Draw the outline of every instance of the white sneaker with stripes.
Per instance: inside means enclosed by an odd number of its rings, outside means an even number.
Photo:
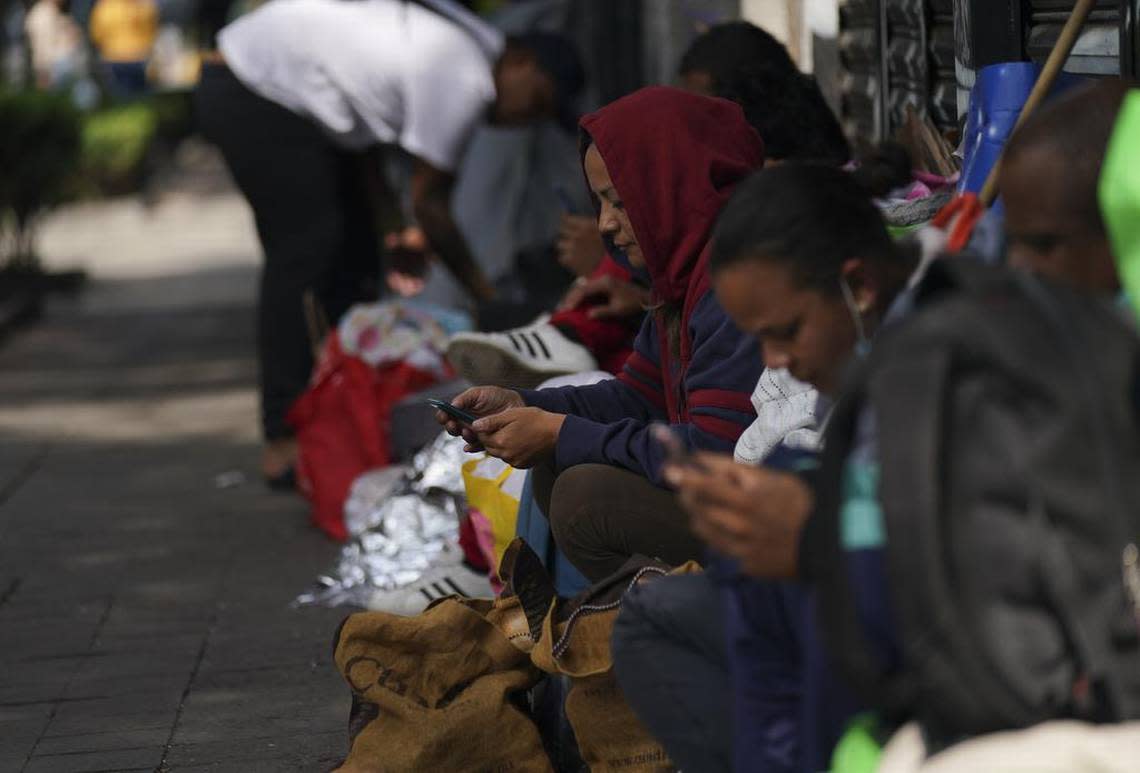
[[[491,333],[459,333],[452,337],[448,345],[447,358],[462,377],[473,384],[521,388],[534,388],[551,377],[597,369],[597,363],[592,354],[583,346],[569,339],[559,329],[542,320],[532,325],[508,331]]]
[[[377,590],[369,601],[367,609],[409,616],[419,614],[432,602],[445,597],[457,595],[469,598],[494,598],[494,592],[486,574],[474,571],[461,563],[450,563],[429,568],[420,579],[402,588],[383,591]]]

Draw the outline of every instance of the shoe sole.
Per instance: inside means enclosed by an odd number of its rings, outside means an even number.
[[[540,370],[528,365],[510,353],[494,345],[477,341],[466,340],[453,342],[447,349],[447,359],[463,378],[475,385],[486,385],[513,388],[533,389],[548,379],[573,372],[564,369]]]

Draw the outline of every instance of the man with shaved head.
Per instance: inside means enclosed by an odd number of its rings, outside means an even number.
[[[1005,208],[1008,259],[1012,265],[1031,270],[1053,280],[1090,292],[1116,293],[1120,288],[1112,251],[1099,208],[1097,191],[1102,163],[1122,102],[1131,84],[1112,78],[1079,89],[1052,101],[1033,116],[1013,135],[1003,156],[1000,182]]]

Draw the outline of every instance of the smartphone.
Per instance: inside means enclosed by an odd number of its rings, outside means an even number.
[[[427,403],[445,413],[465,425],[469,426],[477,420],[477,417],[458,408],[445,401],[432,398],[428,398]]]

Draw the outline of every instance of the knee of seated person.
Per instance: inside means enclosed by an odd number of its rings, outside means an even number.
[[[646,657],[652,657],[662,643],[660,623],[656,618],[657,604],[656,594],[649,593],[658,582],[649,585],[637,587],[626,593],[622,600],[621,608],[615,620],[611,636],[611,650],[615,669],[618,673],[619,681],[627,683],[634,678],[631,674],[642,673]]]
[[[667,576],[635,586],[623,596],[622,609],[614,627],[624,624],[640,630],[653,631],[650,635],[659,636],[665,631],[681,629],[690,623],[692,609],[701,609],[704,605],[720,603],[717,593],[704,574]]]
[[[638,585],[623,595],[621,609],[615,621],[612,636],[612,651],[616,665],[627,664],[636,667],[639,658],[649,656],[665,647],[690,646],[685,643],[692,635],[691,627],[705,624],[710,607],[715,608],[719,601],[718,590],[709,582],[704,574],[669,576]]]
[[[615,622],[615,631],[619,628],[635,628],[652,622],[653,616],[652,612],[655,607],[655,601],[649,595],[649,591],[658,583],[638,584],[628,590],[621,598],[621,607]]]
[[[604,483],[607,468],[603,465],[585,464],[572,467],[559,474],[552,490],[549,517],[551,530],[556,543],[564,549],[580,543],[583,533],[592,531],[591,525],[596,523],[598,518],[605,518],[612,503],[605,494]]]

